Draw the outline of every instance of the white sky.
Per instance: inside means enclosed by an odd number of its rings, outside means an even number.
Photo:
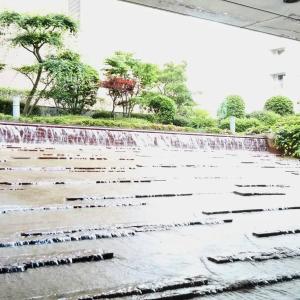
[[[160,64],[171,61],[178,62],[185,60],[188,64],[188,85],[193,92],[195,100],[204,108],[214,114],[219,104],[226,95],[234,93],[244,97],[249,111],[262,108],[264,102],[266,98],[271,96],[275,93],[269,77],[277,63],[270,53],[270,49],[284,46],[288,49],[284,63],[280,65],[280,71],[290,71],[290,78],[293,83],[286,92],[292,97],[300,99],[297,88],[300,81],[300,64],[298,57],[300,52],[300,43],[289,40],[189,17],[139,6],[114,0],[82,0],[81,7],[81,30],[78,46],[84,60],[100,70],[103,66],[103,60],[117,50],[133,52],[137,57],[149,62]],[[15,9],[19,11],[34,12],[66,12],[67,4],[66,0],[0,0],[0,9]]]

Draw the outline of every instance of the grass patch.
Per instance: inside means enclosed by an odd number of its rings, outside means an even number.
[[[151,122],[145,119],[133,118],[120,118],[114,119],[102,118],[94,119],[90,117],[73,115],[66,115],[64,116],[37,116],[27,117],[21,116],[18,122],[29,123],[47,124],[60,125],[70,125],[100,127],[122,128],[135,129],[156,130],[167,131],[190,132],[197,132],[197,130],[189,127],[181,127],[173,125],[168,125],[156,123]],[[0,114],[0,121],[11,121],[13,120],[12,116],[8,115]]]

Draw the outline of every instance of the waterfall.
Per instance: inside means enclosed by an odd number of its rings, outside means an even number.
[[[235,136],[217,135],[193,133],[164,132],[140,130],[120,129],[96,128],[89,128],[73,126],[38,125],[32,124],[6,123],[2,122],[0,125],[0,143],[5,143],[9,144],[13,143],[48,144],[79,145],[110,146],[133,147],[156,147],[167,148],[216,150],[236,150],[267,151],[267,143],[266,139],[261,137]]]

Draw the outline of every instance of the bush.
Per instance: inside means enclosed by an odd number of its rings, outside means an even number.
[[[124,114],[120,113],[119,116],[116,112],[114,116],[111,115],[113,114],[109,111],[105,111],[101,110],[103,111],[98,111],[92,114],[91,117],[94,119],[105,118],[109,119],[113,118],[115,119],[119,117],[119,118],[122,118]],[[131,113],[131,118],[144,119],[153,123],[155,118],[153,114],[132,113]]]
[[[211,117],[207,111],[201,109],[197,109],[195,110],[194,110],[190,118],[191,119],[190,123],[193,128],[203,128],[216,127],[217,125],[217,121]]]
[[[180,115],[176,115],[174,119],[173,118],[173,123],[175,126],[186,127],[190,126],[190,120],[186,117]]]
[[[13,117],[10,115],[8,115],[0,113],[0,121],[8,121],[13,120]]]
[[[244,132],[248,129],[252,128],[253,127],[258,127],[262,125],[260,121],[256,119],[252,118],[236,118],[236,132]],[[227,119],[221,120],[219,126],[222,129],[230,129],[230,120],[228,117]]]
[[[272,126],[272,129],[275,131],[280,128],[285,127],[293,126],[295,125],[299,125],[300,127],[300,116],[298,115],[291,115],[283,117]]]
[[[266,125],[259,125],[261,126],[252,127],[246,130],[245,133],[250,135],[255,134],[259,134],[266,133],[271,131],[270,127]]]
[[[271,126],[273,125],[280,120],[281,116],[278,114],[272,111],[256,111],[251,113],[247,116],[250,118],[254,118],[257,119],[263,124],[266,126]]]
[[[100,110],[102,111],[98,111],[92,114],[91,116],[93,119],[106,118],[112,118],[112,113],[108,111],[106,111]]]
[[[205,127],[207,128],[202,128],[198,131],[202,133],[217,134],[225,134],[230,133],[230,131],[221,129],[222,128],[214,127]]]
[[[131,113],[131,118],[144,119],[150,122],[154,122],[155,120],[155,116],[153,114],[149,114],[135,113]]]
[[[1,100],[0,98],[0,113],[2,113],[7,115],[11,115],[13,111],[13,102],[10,100]],[[40,111],[39,107],[34,107],[32,113],[34,115],[40,115]],[[22,113],[23,110],[25,105],[22,101],[20,104],[20,109]]]
[[[27,96],[29,92],[30,91],[25,90],[10,88],[0,87],[0,102],[1,100],[6,101],[11,101],[13,96],[15,96],[19,95],[23,101],[24,101]]]
[[[218,110],[218,116],[220,119],[224,119],[230,117],[230,116],[234,116],[238,118],[243,118],[245,115],[245,105],[244,101],[241,96],[235,95],[231,95],[226,98],[224,102],[222,102]]]
[[[161,94],[155,93],[150,93],[146,96],[147,98],[149,110],[154,112],[157,116],[158,120],[159,121],[165,124],[169,124],[173,122],[176,112],[176,106],[174,101],[170,98]]]
[[[276,133],[275,143],[278,148],[279,149],[283,151],[285,155],[293,156],[296,157],[300,158],[300,125],[295,125],[293,126],[287,126],[279,129]]]
[[[288,97],[282,96],[274,96],[267,100],[264,107],[265,107],[266,110],[275,112],[276,113],[283,116],[286,115],[293,114],[294,112],[293,103]]]

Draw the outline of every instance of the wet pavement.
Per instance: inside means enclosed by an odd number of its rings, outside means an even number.
[[[300,161],[280,157],[264,151],[193,149],[138,147],[106,147],[67,145],[1,144],[0,154],[0,272],[1,299],[102,299],[106,298],[123,299],[222,299],[300,299],[300,225],[299,220],[300,214],[299,185]],[[111,253],[110,259],[100,259]],[[3,272],[6,270],[16,270],[12,273]],[[227,262],[220,263],[226,257]]]

